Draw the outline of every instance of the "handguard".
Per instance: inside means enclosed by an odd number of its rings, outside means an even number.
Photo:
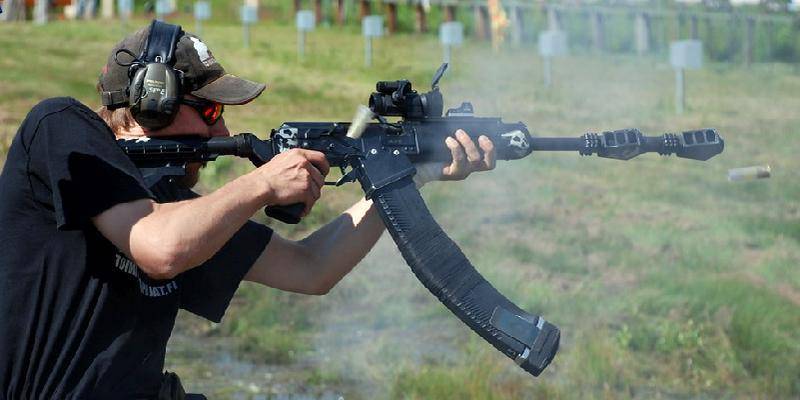
[[[559,329],[542,318],[525,312],[501,294],[477,271],[460,249],[435,221],[411,179],[415,171],[407,156],[383,151],[370,152],[353,166],[359,173],[359,180],[368,198],[372,198],[386,227],[410,268],[425,287],[454,314],[480,336],[532,375],[537,376],[548,366],[558,349],[560,337]]]

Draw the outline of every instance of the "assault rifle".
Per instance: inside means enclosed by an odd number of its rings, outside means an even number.
[[[138,140],[120,140],[119,144],[141,170],[149,185],[165,177],[184,175],[186,163],[212,161],[223,154],[248,158],[256,167],[266,163],[277,154],[297,147],[323,152],[330,164],[341,169],[343,177],[333,184],[338,186],[348,182],[359,182],[367,198],[372,199],[384,223],[407,263],[420,281],[453,313],[479,335],[534,376],[538,376],[553,358],[559,346],[560,330],[539,316],[525,312],[501,294],[479,274],[457,245],[445,233],[431,215],[412,180],[416,163],[432,161],[450,162],[451,154],[443,140],[460,127],[475,139],[483,133],[494,143],[498,160],[516,160],[538,151],[576,151],[581,154],[624,160],[649,152],[698,160],[706,160],[723,151],[724,142],[713,128],[652,137],[644,136],[637,128],[598,133],[588,133],[578,138],[559,138],[532,137],[523,122],[505,123],[499,118],[475,117],[470,103],[466,102],[442,116],[443,99],[437,83],[448,66],[444,63],[436,73],[429,92],[417,93],[408,80],[380,81],[369,99],[370,110],[377,122],[287,122],[271,132],[269,140],[262,140],[248,133],[222,138],[193,138],[188,136]],[[301,203],[289,206],[267,208],[267,214],[287,223],[297,223],[304,207]],[[397,122],[389,122],[386,117],[401,117]]]

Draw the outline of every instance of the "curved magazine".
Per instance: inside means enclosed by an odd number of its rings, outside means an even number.
[[[538,316],[526,313],[500,293],[479,274],[457,245],[445,233],[431,215],[411,178],[407,177],[375,191],[372,197],[387,228],[407,263],[420,281],[453,313],[479,335],[534,376],[538,376],[553,358],[558,348],[560,336],[558,328]]]

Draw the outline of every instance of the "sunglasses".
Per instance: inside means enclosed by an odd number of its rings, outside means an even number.
[[[216,102],[205,100],[193,100],[184,98],[180,100],[180,102],[195,109],[199,114],[207,125],[212,126],[220,119],[224,111],[224,105]]]

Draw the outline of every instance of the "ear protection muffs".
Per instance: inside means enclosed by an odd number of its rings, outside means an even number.
[[[183,33],[180,26],[154,20],[151,25],[149,35],[142,53],[129,67],[128,103],[132,115],[140,126],[153,130],[162,128],[172,123],[178,111],[180,95],[183,78],[183,72],[173,68],[175,62],[173,56],[178,41]]]

